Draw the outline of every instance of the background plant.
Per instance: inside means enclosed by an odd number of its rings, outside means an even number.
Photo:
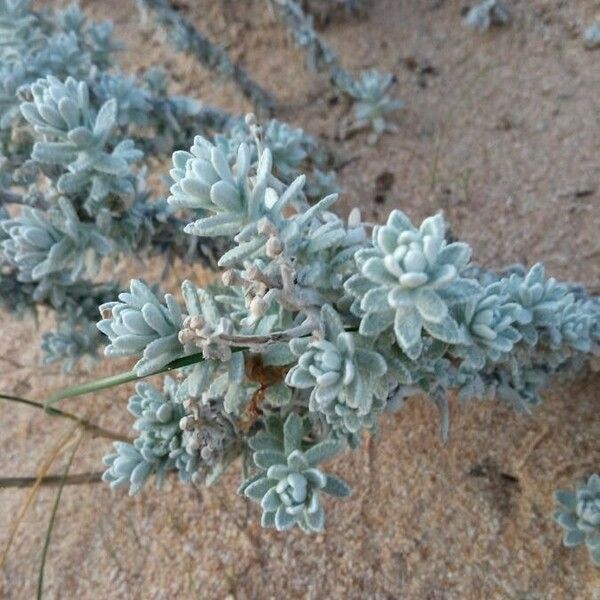
[[[600,568],[600,475],[592,474],[587,481],[581,484],[575,491],[560,490],[554,493],[559,507],[554,516],[555,520],[564,530],[563,544],[568,547],[575,547],[581,544],[585,544],[589,550],[591,561]]]
[[[60,11],[33,12],[29,1],[1,3],[0,8],[1,45],[0,96],[0,240],[3,250],[0,278],[0,303],[13,312],[34,311],[43,304],[55,311],[57,330],[43,334],[44,363],[60,362],[69,371],[81,357],[95,357],[102,340],[93,323],[97,308],[121,286],[117,280],[98,282],[97,276],[102,265],[131,255],[144,260],[160,254],[167,268],[177,259],[215,265],[216,249],[227,241],[190,238],[182,233],[185,214],[172,208],[163,198],[154,198],[147,184],[147,160],[189,144],[197,132],[219,131],[218,143],[228,152],[250,134],[243,120],[187,97],[168,95],[166,74],[155,68],[145,73],[140,80],[122,74],[112,60],[121,46],[112,39],[112,25],[93,23],[74,5]],[[331,163],[331,155],[320,147],[315,138],[298,129],[274,120],[266,123],[264,140],[278,159],[278,175],[287,181],[303,166],[314,165],[313,194],[335,186],[335,173],[325,170]]]
[[[354,103],[354,117],[347,126],[349,130],[373,129],[369,139],[370,143],[375,143],[381,134],[387,131],[395,131],[394,127],[386,122],[386,117],[403,107],[402,101],[392,99],[388,94],[396,80],[391,73],[381,73],[375,70],[362,72],[356,77],[343,67],[334,51],[319,37],[313,25],[313,17],[309,14],[305,13],[300,3],[295,0],[268,0],[273,7],[274,11],[286,24],[295,43],[305,51],[307,68],[312,71],[327,73],[331,84]],[[352,3],[345,3],[348,8],[352,9]]]

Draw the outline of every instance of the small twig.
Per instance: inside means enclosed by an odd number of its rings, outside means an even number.
[[[289,341],[295,338],[308,336],[317,326],[317,322],[311,319],[307,319],[304,323],[296,327],[285,330],[264,335],[231,335],[223,334],[219,336],[223,341],[236,346],[248,346],[261,345],[278,342]]]
[[[31,487],[39,481],[39,486],[54,487],[62,484],[63,479],[63,475],[48,475],[40,479],[36,477],[29,476],[21,477],[8,477],[0,478],[0,489],[15,488],[24,488]],[[78,474],[68,476],[64,482],[64,485],[80,485],[101,482],[102,472],[90,472]]]
[[[10,401],[27,405],[45,411],[48,415],[68,419],[77,423],[81,426],[83,430],[89,433],[94,437],[101,437],[117,441],[132,442],[129,437],[107,430],[79,416],[51,407],[47,407],[43,404],[38,402],[17,396],[5,394],[0,394],[0,399],[4,399]]]

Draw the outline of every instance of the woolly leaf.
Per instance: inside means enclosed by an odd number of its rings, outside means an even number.
[[[308,463],[314,466],[334,456],[342,451],[345,445],[341,442],[336,440],[325,440],[309,448],[304,454]]]
[[[341,479],[335,476],[331,475],[327,475],[327,481],[325,485],[322,489],[322,491],[330,495],[337,497],[346,497],[350,496],[351,492],[351,488]]]
[[[290,413],[284,424],[284,452],[289,455],[292,451],[300,449],[303,435],[303,428],[302,419],[295,413]]]

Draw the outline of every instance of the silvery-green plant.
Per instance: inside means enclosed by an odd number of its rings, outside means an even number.
[[[500,291],[507,293],[510,300],[519,306],[519,331],[525,342],[533,345],[538,342],[540,331],[557,331],[557,327],[562,327],[561,313],[567,307],[573,305],[575,299],[568,286],[558,282],[553,278],[546,278],[543,265],[538,263],[524,276],[520,274],[514,273],[500,282]]]
[[[498,362],[501,356],[511,352],[515,344],[521,340],[521,335],[515,326],[523,316],[524,311],[518,303],[507,301],[507,296],[502,296],[501,284],[495,283],[487,287],[481,295],[473,298],[456,308],[462,312],[458,319],[464,326],[466,337],[465,359],[470,368],[478,370],[482,369],[488,359],[494,362]]]
[[[261,523],[263,527],[274,527],[279,531],[289,530],[297,525],[307,532],[319,532],[324,529],[325,515],[321,502],[321,493],[339,497],[346,497],[350,495],[350,489],[344,481],[317,468],[319,463],[343,451],[343,444],[333,440],[325,440],[315,444],[304,442],[305,432],[302,420],[296,413],[291,413],[283,424],[276,418],[268,419],[266,431],[258,433],[247,441],[253,452],[252,459],[258,473],[243,483],[239,491],[262,506],[263,512]]]
[[[310,166],[314,167],[312,174],[309,178],[311,189],[307,194],[311,199],[319,200],[325,194],[318,193],[323,189],[336,190],[336,175],[334,170],[325,174],[319,170],[327,165],[331,159],[326,150],[319,145],[315,137],[298,128],[293,127],[286,123],[271,118],[266,124],[261,132],[263,145],[270,149],[273,159],[274,174],[284,182],[289,183],[298,175],[301,170],[306,170]],[[241,117],[237,120],[231,118],[222,132],[214,136],[214,142],[231,164],[235,161],[237,151],[241,143],[246,143],[251,151],[250,161],[255,162],[258,158],[254,147],[252,130]]]
[[[343,86],[346,93],[355,100],[354,109],[355,120],[350,127],[357,129],[371,128],[373,132],[369,138],[370,143],[375,143],[381,134],[387,132],[395,132],[396,128],[386,122],[386,116],[403,108],[403,102],[397,99],[392,99],[388,93],[395,82],[394,76],[390,73],[383,73],[371,70],[361,73],[360,78],[352,81]]]
[[[117,120],[117,102],[113,97],[101,103],[92,98],[87,83],[68,78],[63,82],[50,76],[32,84],[24,94],[33,99],[22,103],[20,109],[30,124],[31,158],[20,167],[27,172],[28,191],[22,196],[12,191],[3,193],[3,202],[23,205],[21,213],[12,218],[5,214],[1,225],[4,233],[1,281],[7,293],[13,293],[17,281],[20,285],[19,292],[30,291],[34,303],[48,305],[56,311],[58,332],[45,335],[42,347],[46,355],[44,362],[49,365],[63,356],[65,368],[71,368],[78,356],[94,356],[102,338],[93,332],[90,311],[70,310],[83,289],[87,289],[89,297],[95,301],[92,284],[103,258],[115,259],[126,253],[145,257],[162,252],[170,262],[176,257],[207,256],[207,262],[212,262],[212,249],[202,242],[189,244],[180,230],[182,221],[166,203],[154,202],[145,187],[144,170],[134,171],[132,162],[141,160],[142,154],[130,140],[120,138]]]
[[[68,372],[72,370],[77,362],[84,356],[96,359],[99,344],[98,331],[92,322],[87,319],[69,317],[59,324],[57,331],[43,333],[41,348],[44,354],[43,365],[50,365],[58,362],[62,363],[63,369]]]
[[[182,355],[183,349],[178,337],[183,325],[182,311],[173,295],[166,293],[163,305],[153,291],[141,281],[132,280],[129,292],[124,292],[119,295],[119,301],[102,304],[98,309],[106,317],[98,323],[98,327],[109,339],[110,343],[105,350],[106,356],[134,356],[143,352],[143,357],[136,365],[136,370],[141,374],[154,372]]]
[[[468,27],[483,32],[487,31],[492,26],[500,26],[508,24],[511,18],[511,14],[505,4],[500,0],[483,0],[471,8],[465,16],[463,22]]]
[[[584,44],[586,48],[590,50],[600,48],[600,23],[595,23],[589,26],[584,32]]]
[[[297,363],[287,374],[286,383],[291,387],[310,391],[309,410],[315,414],[322,413],[329,424],[335,424],[336,434],[353,436],[365,426],[365,421],[371,419],[377,399],[384,399],[387,394],[387,385],[381,384],[383,376],[387,370],[387,364],[382,356],[369,348],[370,342],[358,334],[346,331],[338,314],[327,304],[321,310],[322,338],[318,337],[314,340],[303,338],[292,340],[290,347],[297,359]]]
[[[480,285],[474,280],[462,277],[461,273],[469,264],[471,253],[469,246],[461,242],[447,243],[445,239],[445,222],[440,214],[425,220],[418,229],[414,227],[406,215],[397,209],[390,214],[386,225],[373,228],[373,246],[359,250],[356,257],[360,272],[349,278],[345,285],[346,290],[356,298],[353,304],[355,314],[361,317],[360,334],[367,336],[376,336],[393,327],[398,345],[409,358],[417,359],[422,351],[422,330],[435,339],[451,344],[463,343],[464,334],[447,307],[459,299],[465,299],[480,292]]]
[[[554,519],[564,530],[563,544],[568,547],[574,547],[585,543],[589,551],[591,560],[595,566],[600,567],[600,474],[594,473],[574,491],[566,490],[555,491],[555,499],[560,506],[554,515]]]
[[[113,97],[101,105],[96,113],[90,105],[89,90],[87,84],[68,77],[63,83],[51,75],[45,79],[39,80],[29,88],[34,101],[21,104],[21,112],[37,133],[44,136],[44,141],[39,141],[34,144],[31,158],[38,163],[64,166],[65,172],[57,180],[58,193],[87,196],[84,205],[102,203],[110,194],[126,200],[133,197],[135,189],[130,165],[142,157],[142,152],[135,148],[132,140],[124,139],[112,147],[107,144],[117,124],[117,101]]]
[[[312,71],[328,73],[332,85],[355,102],[354,108],[355,120],[350,127],[354,129],[372,128],[373,132],[370,138],[371,143],[376,142],[379,136],[386,131],[392,132],[396,129],[384,120],[387,115],[400,109],[403,105],[402,101],[393,99],[388,95],[395,81],[393,75],[372,70],[363,72],[357,78],[342,67],[335,53],[318,35],[313,26],[312,16],[306,14],[297,0],[269,0],[287,26],[296,44],[305,50],[307,66]]]
[[[117,100],[122,137],[132,137],[137,145],[153,152],[171,152],[176,145],[189,143],[196,132],[224,128],[230,116],[224,112],[186,97],[170,96],[166,93],[166,84],[158,69],[151,69],[140,83],[125,77],[114,68],[113,57],[121,47],[113,38],[112,23],[92,23],[79,8],[73,5],[63,10],[45,10],[41,13],[32,11],[30,0],[16,3],[4,3],[0,5],[0,20],[3,24],[3,43],[0,73],[0,153],[9,159],[0,174],[8,178],[31,153],[31,138],[23,127],[19,107],[22,100],[18,90],[50,75],[62,81],[69,77],[85,82],[90,90],[90,96],[99,106],[112,98]],[[140,111],[143,96],[145,103],[145,114],[143,120]],[[125,115],[132,120],[124,124]]]
[[[168,473],[176,470],[181,482],[209,483],[220,475],[223,462],[238,456],[239,434],[234,423],[222,412],[222,407],[215,401],[197,402],[190,397],[186,386],[166,376],[162,392],[151,384],[141,382],[136,385],[136,392],[128,401],[128,411],[137,418],[133,426],[139,435],[132,443],[118,441],[114,445],[114,452],[106,456],[104,462],[107,468],[102,478],[114,489],[127,485],[130,495],[138,494],[150,478],[154,478],[158,487],[162,486]]]
[[[181,447],[181,431],[179,423],[184,414],[183,406],[177,396],[178,387],[172,379],[165,377],[165,386],[162,392],[150,384],[138,383],[136,387],[136,394],[129,399],[128,411],[137,418],[133,426],[140,434],[132,444],[125,442],[114,442],[115,453],[107,455],[104,462],[108,468],[105,472],[103,478],[114,489],[125,485],[129,487],[130,494],[134,495],[140,491],[150,476],[156,477],[157,485],[162,485],[167,472],[176,466],[176,460],[185,449]]]
[[[344,221],[330,211],[338,196],[326,196],[313,205],[307,202],[303,175],[286,182],[276,176],[276,161],[253,114],[246,121],[252,135],[226,145],[198,136],[189,152],[177,151],[173,157],[171,204],[200,212],[184,229],[190,236],[226,234],[234,244],[221,254],[222,282],[200,289],[191,280],[182,284],[183,305],[167,309],[144,287],[144,299],[113,304],[98,326],[111,337],[112,345],[143,359],[133,368],[137,377],[176,368],[182,369],[178,392],[184,411],[180,424],[179,465],[169,462],[169,470],[185,471],[184,481],[211,483],[240,456],[245,472],[242,492],[263,505],[263,525],[284,530],[298,524],[309,532],[322,530],[323,517],[318,499],[319,491],[330,491],[327,476],[314,473],[322,449],[359,448],[365,431],[376,429],[380,415],[402,408],[411,397],[424,394],[439,408],[445,437],[449,428],[448,394],[455,390],[463,400],[497,398],[526,413],[541,403],[540,391],[555,373],[578,373],[591,355],[600,354],[600,303],[579,286],[563,284],[545,276],[541,265],[495,273],[471,264],[471,248],[463,242],[447,241],[447,227],[441,214],[428,218],[417,228],[402,211],[393,210],[384,226],[374,226],[370,237],[357,209]],[[122,459],[123,482],[129,482],[140,461],[142,441],[108,460],[111,465]],[[159,467],[139,467],[141,475],[161,472]],[[148,319],[146,304],[158,315],[156,325]],[[167,350],[155,360],[154,346]],[[336,483],[335,491],[347,493],[347,487]],[[259,471],[247,478],[248,467]]]
[[[329,171],[322,171],[317,168],[313,172],[312,177],[307,183],[306,191],[308,198],[321,198],[333,194],[338,194],[343,190],[338,186],[336,172],[331,170]]]
[[[101,257],[110,253],[112,249],[110,241],[99,233],[93,225],[81,222],[72,204],[64,197],[59,197],[56,206],[45,212],[25,206],[20,216],[2,221],[2,227],[9,236],[2,243],[5,261],[16,269],[18,281],[34,284],[33,299],[37,301],[49,299],[55,308],[59,308],[64,301],[69,288],[85,275],[95,275],[99,267]]]

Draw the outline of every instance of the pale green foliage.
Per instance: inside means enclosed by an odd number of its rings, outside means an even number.
[[[258,388],[245,382],[244,355],[240,352],[232,353],[231,349],[219,340],[220,335],[233,332],[233,325],[230,319],[222,315],[215,298],[204,290],[198,289],[189,281],[185,281],[181,287],[189,314],[184,321],[184,325],[179,334],[179,339],[187,351],[201,350],[205,358],[203,362],[194,365],[186,381],[188,392],[194,397],[201,397],[206,402],[220,399],[226,413],[240,414],[250,396]]]
[[[378,353],[368,349],[368,341],[356,334],[345,331],[340,317],[328,304],[321,309],[322,336],[313,341],[307,338],[292,340],[291,349],[297,357],[297,364],[288,372],[286,383],[292,387],[310,390],[309,410],[314,413],[323,413],[328,423],[335,425],[336,434],[352,436],[373,422],[375,394],[379,395],[379,400],[384,400],[387,395],[387,385],[379,385],[387,369],[385,359]]]
[[[107,143],[117,124],[117,101],[113,98],[106,101],[96,113],[90,106],[89,91],[85,82],[78,82],[70,77],[63,83],[51,76],[30,86],[34,101],[21,104],[22,115],[33,125],[36,132],[53,141],[41,141],[33,144],[32,159],[43,164],[56,164],[64,166],[67,171],[56,180],[59,193],[87,195],[86,203],[92,205],[102,202],[111,194],[127,199],[134,195],[134,182],[130,170],[130,164],[141,158],[142,153],[135,149],[131,140],[122,140],[111,149]]]
[[[426,219],[417,230],[405,214],[396,210],[391,213],[386,225],[375,227],[373,233],[373,247],[360,250],[355,257],[361,273],[350,278],[345,284],[346,290],[357,298],[353,305],[355,313],[361,317],[360,334],[375,337],[393,326],[398,344],[410,358],[417,359],[422,350],[422,332],[423,328],[432,338],[451,344],[461,343],[463,339],[459,326],[448,310],[448,305],[477,293],[480,288],[475,281],[461,277],[461,273],[469,263],[471,252],[466,244],[458,242],[447,244],[445,240],[445,226],[441,215]]]
[[[33,299],[37,301],[49,298],[53,306],[57,308],[64,302],[67,289],[85,275],[94,275],[98,270],[100,257],[111,252],[111,245],[108,239],[103,236],[91,225],[81,223],[74,208],[67,198],[60,197],[56,207],[46,212],[25,207],[19,216],[2,222],[2,227],[9,237],[2,243],[5,260],[17,269],[19,281],[36,284]]]
[[[105,457],[104,461],[108,468],[102,477],[114,489],[128,485],[131,496],[138,493],[151,476],[157,476],[157,485],[162,485],[166,473],[175,467],[175,459],[181,452],[181,431],[178,423],[184,415],[183,407],[177,398],[177,386],[173,380],[166,377],[164,391],[160,391],[150,384],[140,382],[136,387],[136,394],[129,399],[128,409],[137,419],[133,427],[141,434],[132,444],[117,441],[114,445],[116,452]]]
[[[393,75],[372,70],[363,72],[357,78],[341,66],[335,52],[319,37],[314,28],[312,17],[305,14],[298,0],[271,0],[281,18],[285,21],[296,44],[305,50],[307,66],[311,71],[328,72],[332,84],[342,92],[355,101],[355,120],[351,126],[357,129],[372,128],[373,132],[369,139],[370,143],[375,143],[380,135],[387,131],[392,132],[396,130],[385,121],[385,117],[403,106],[401,101],[392,99],[389,95],[392,86],[395,82]]]
[[[171,196],[169,200],[174,206],[197,209],[202,209],[215,213],[214,216],[204,217],[186,227],[186,233],[215,236],[233,235],[240,232],[247,225],[255,224],[268,210],[263,201],[271,168],[271,154],[266,152],[258,168],[256,183],[247,190],[246,185],[250,165],[250,152],[246,144],[241,144],[238,149],[236,162],[232,171],[225,156],[219,149],[203,138],[197,137],[189,153],[182,151],[175,152],[173,159],[174,167],[170,174],[176,183],[171,189]]]
[[[331,158],[328,154],[318,143],[314,136],[308,134],[302,129],[293,127],[275,119],[270,119],[266,124],[262,132],[262,138],[264,146],[270,149],[273,159],[273,169],[274,175],[286,183],[290,183],[302,171],[306,171],[310,166],[314,167],[312,174],[308,176],[307,195],[310,199],[318,200],[326,195],[340,191],[336,184],[336,175],[334,170],[324,173],[318,169],[325,167]],[[240,144],[245,143],[251,152],[251,162],[255,162],[257,157],[253,133],[243,119],[231,119],[223,132],[214,136],[214,144],[223,152],[229,163],[235,162],[237,152]]]
[[[558,282],[553,278],[546,279],[543,265],[537,263],[524,277],[515,273],[501,282],[500,290],[508,294],[511,301],[516,303],[519,307],[519,331],[525,342],[531,345],[538,343],[540,330],[548,333],[559,346],[562,342],[562,330],[565,325],[564,317],[569,315],[564,313],[567,308],[573,306],[575,299],[567,286]]]
[[[345,71],[338,66],[337,58],[332,49],[319,38],[313,26],[313,21],[311,17],[305,14],[300,4],[295,0],[272,0],[272,4],[276,7],[281,17],[285,21],[296,44],[306,51],[306,64],[311,71],[330,71],[333,79],[347,76]]]
[[[0,106],[2,110],[0,128],[4,129],[14,124],[14,120],[18,115],[19,100],[16,93],[19,87],[51,74],[61,79],[71,76],[77,78],[88,77],[95,69],[106,69],[112,65],[112,54],[121,47],[112,39],[113,26],[109,23],[98,23],[88,22],[84,14],[75,6],[53,13],[32,13],[30,0],[16,1],[4,0],[0,5],[0,83],[0,91]]]
[[[123,127],[131,125],[149,125],[149,117],[152,107],[152,99],[150,91],[138,85],[136,79],[132,76],[127,77],[105,72],[100,75],[94,89],[95,95],[102,104],[112,100],[116,105],[116,122]]]
[[[554,518],[559,525],[565,530],[563,542],[566,547],[574,547],[585,543],[589,551],[592,562],[600,568],[600,475],[595,473],[590,476],[587,481],[583,483],[574,491],[560,490],[555,493],[555,498],[560,507],[555,513]]]
[[[313,216],[326,210],[335,200],[335,196],[326,197],[306,212],[289,219],[283,217],[283,211],[289,205],[302,199],[302,190],[305,180],[303,175],[297,177],[281,195],[277,196],[275,189],[269,186],[278,184],[272,173],[273,158],[270,150],[266,149],[259,158],[256,168],[256,176],[250,179],[251,151],[246,143],[239,144],[235,163],[232,168],[220,148],[198,136],[190,152],[179,151],[174,154],[171,175],[175,181],[169,200],[173,206],[204,210],[214,214],[201,218],[185,227],[186,233],[204,236],[234,236],[239,245],[224,254],[218,264],[226,267],[241,263],[245,258],[260,254],[266,247],[269,240],[269,222],[280,229],[288,244],[304,242],[303,230]],[[331,236],[317,242],[323,247],[336,240]]]
[[[69,318],[59,325],[58,331],[43,333],[41,348],[44,354],[43,365],[50,365],[60,361],[65,371],[71,371],[79,359],[85,355],[96,359],[98,342],[98,332],[94,323],[86,320],[75,320]]]
[[[169,266],[177,255],[187,261],[203,257],[208,264],[215,264],[215,249],[225,244],[189,238],[181,231],[183,220],[164,200],[154,201],[146,187],[141,147],[148,152],[171,152],[174,144],[187,144],[198,130],[213,126],[225,127],[229,115],[184,97],[168,96],[164,74],[152,69],[142,82],[105,69],[112,67],[112,56],[120,47],[112,38],[112,24],[93,24],[75,5],[59,11],[32,12],[30,2],[1,2],[0,6],[1,52],[0,81],[0,199],[3,204],[25,205],[23,211],[11,218],[2,206],[1,219],[3,255],[0,283],[1,304],[14,311],[46,305],[56,310],[57,331],[44,334],[42,345],[46,365],[63,359],[63,366],[69,370],[80,356],[94,356],[101,339],[93,324],[93,311],[81,310],[79,301],[89,304],[81,290],[88,289],[88,299],[99,305],[92,283],[103,258],[115,259],[126,253],[142,258],[161,253]]]
[[[152,373],[182,355],[183,348],[177,337],[183,325],[183,315],[175,298],[170,294],[165,295],[163,304],[145,284],[137,280],[132,280],[129,292],[124,292],[119,295],[119,302],[108,302],[99,307],[101,313],[106,316],[97,326],[109,339],[111,343],[105,348],[106,356],[127,356],[143,354],[143,358],[135,365],[139,375]]]
[[[318,169],[313,170],[313,179],[308,181],[306,193],[309,198],[321,198],[333,194],[339,194],[342,190],[338,185],[335,171],[329,171],[325,172]]]
[[[487,31],[492,26],[498,26],[505,25],[510,22],[511,16],[509,10],[501,0],[483,0],[471,8],[466,15],[463,22],[468,27],[483,32]]]
[[[136,393],[129,399],[128,411],[137,418],[133,427],[139,434],[132,444],[121,442],[114,443],[115,451],[104,458],[107,468],[102,478],[114,489],[128,485],[130,495],[137,494],[151,477],[155,477],[158,486],[162,485],[168,471],[177,471],[180,481],[184,483],[204,481],[208,483],[217,478],[228,463],[239,454],[240,445],[236,428],[230,420],[221,414],[222,406],[217,402],[197,403],[190,399],[186,385],[178,385],[171,377],[166,377],[162,391],[148,383],[141,382],[136,385]]]
[[[600,48],[600,23],[595,23],[587,28],[584,33],[584,44],[586,48],[591,49],[595,49]]]
[[[271,151],[274,163],[277,167],[279,176],[286,182],[292,181],[297,175],[298,166],[307,158],[308,154],[317,152],[316,140],[312,136],[308,136],[301,128],[294,128],[283,122],[273,119],[268,122],[264,131],[265,144]]]
[[[375,71],[366,71],[361,74],[359,79],[350,81],[348,85],[342,86],[346,93],[355,99],[354,112],[356,117],[352,127],[359,128],[369,127],[374,131],[369,141],[372,143],[376,142],[379,136],[387,131],[392,132],[396,131],[394,127],[386,123],[386,116],[403,108],[403,102],[390,97],[389,92],[396,80],[391,73],[382,73]]]
[[[521,335],[515,327],[516,323],[525,318],[525,311],[518,303],[506,301],[508,297],[502,295],[502,284],[494,283],[487,287],[482,295],[472,298],[458,308],[461,313],[458,318],[460,322],[464,323],[466,332],[465,351],[465,358],[470,367],[478,370],[484,367],[486,360],[497,362],[501,359],[502,355],[512,351],[514,344],[521,340]]]
[[[263,527],[274,527],[279,531],[287,530],[297,525],[307,532],[320,532],[324,528],[325,516],[320,497],[321,493],[342,497],[350,496],[350,489],[345,482],[334,476],[326,474],[317,467],[319,463],[339,453],[343,448],[343,443],[331,440],[326,440],[313,445],[303,443],[304,431],[302,420],[297,414],[291,413],[283,424],[276,417],[267,421],[267,431],[259,433],[249,439],[248,444],[253,451],[253,460],[255,467],[259,470],[258,474],[245,482],[239,490],[248,497],[261,504],[263,511],[261,523]]]
[[[180,368],[178,382],[166,377],[163,391],[141,382],[129,404],[139,436],[132,444],[118,442],[106,461],[105,481],[136,494],[154,476],[160,485],[167,473],[177,471],[182,482],[212,484],[238,456],[251,471],[241,490],[263,506],[263,525],[285,530],[297,524],[307,531],[321,531],[325,522],[320,492],[347,497],[349,486],[318,468],[319,463],[347,447],[359,448],[365,430],[376,431],[380,415],[399,409],[412,397],[425,396],[439,409],[444,438],[449,431],[449,399],[454,391],[463,400],[497,398],[526,413],[541,402],[540,391],[556,373],[571,375],[585,368],[590,356],[600,354],[600,302],[581,287],[547,278],[541,265],[495,273],[473,265],[468,244],[448,241],[443,215],[429,217],[416,227],[402,211],[394,210],[384,226],[372,226],[354,208],[345,221],[332,211],[339,190],[331,170],[336,158],[302,130],[273,119],[261,127],[252,114],[245,121],[187,98],[168,95],[165,74],[153,68],[141,80],[108,70],[115,47],[109,25],[91,24],[77,8],[34,14],[28,2],[0,0],[0,243],[4,251],[0,274],[1,305],[23,314],[41,304],[57,310],[57,331],[44,334],[45,363],[62,360],[69,369],[83,355],[94,356],[103,334],[108,338],[105,355],[136,357],[135,374],[140,377]],[[272,0],[315,69],[327,72],[333,84],[356,102],[353,128],[372,128],[375,137],[390,128],[385,119],[401,105],[389,95],[394,76],[371,71],[354,78],[316,34],[310,19],[295,0]],[[156,254],[206,262],[222,267],[221,282],[200,289],[192,280],[181,284],[182,302],[135,279],[121,295],[118,282],[95,282],[102,261],[127,255],[143,258]],[[139,0],[169,32],[171,41],[237,82],[248,97],[269,108],[270,100],[224,52],[207,41],[165,0]],[[575,499],[563,494],[564,516],[559,517],[572,542],[586,541],[597,560],[597,475]],[[154,200],[146,180],[150,156],[190,145],[190,150],[173,153],[171,196]],[[502,17],[499,2],[486,2],[477,25],[481,29]],[[103,320],[93,326],[99,305]],[[302,173],[315,168],[312,180]]]
[[[274,107],[274,101],[266,91],[249,77],[245,70],[238,64],[233,62],[222,48],[213,44],[184,17],[181,11],[174,8],[168,0],[136,0],[145,21],[150,13],[162,32],[168,36],[168,41],[178,49],[189,53],[210,69],[224,76],[232,78],[244,95],[254,103],[267,111],[272,111]]]

